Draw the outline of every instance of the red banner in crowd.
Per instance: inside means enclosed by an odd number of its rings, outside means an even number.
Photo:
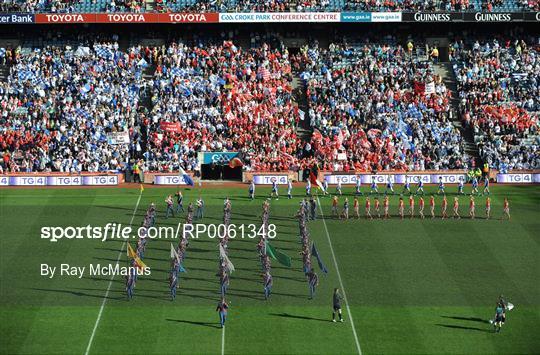
[[[219,19],[218,13],[71,13],[67,14],[37,14],[35,17],[35,23],[56,23],[60,24],[65,23],[217,23]]]
[[[160,127],[163,131],[170,132],[180,132],[181,128],[181,126],[179,122],[160,122]]]

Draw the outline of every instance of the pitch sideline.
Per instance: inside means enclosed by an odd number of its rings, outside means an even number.
[[[319,206],[323,223],[333,260],[336,271],[342,292],[343,292],[343,296],[347,310],[348,315],[349,313],[350,322],[355,341],[356,346],[359,355],[362,355],[360,344],[357,333],[356,332],[352,315],[349,305],[342,279],[340,273],[335,254],[333,248],[331,240],[325,220],[323,211],[318,195],[317,197],[317,202]]]
[[[110,290],[115,274],[114,276],[114,272],[110,280],[105,294],[102,303],[90,338],[84,355],[89,355],[90,351],[96,331],[100,321]],[[142,195],[143,191],[140,191],[129,225],[132,226]],[[124,241],[121,248],[116,261],[116,264],[118,264],[126,246],[126,242]]]

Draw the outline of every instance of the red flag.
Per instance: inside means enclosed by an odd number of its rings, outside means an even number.
[[[244,165],[242,161],[239,158],[235,157],[229,161],[229,167],[231,168],[242,167]]]
[[[425,91],[425,83],[420,82],[416,81],[414,83],[414,90],[415,94],[419,95],[423,95]]]

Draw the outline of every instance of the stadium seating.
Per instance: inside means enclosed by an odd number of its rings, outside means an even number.
[[[237,150],[247,169],[278,171],[309,168],[316,160],[322,169],[371,171],[464,168],[470,166],[460,131],[452,124],[450,102],[451,94],[426,56],[424,43],[419,38],[403,45],[394,37],[371,42],[344,39],[325,48],[314,42],[301,48],[299,53],[291,55],[276,36],[261,36],[248,49],[223,39],[172,42],[164,47],[145,47],[135,44],[122,52],[114,40],[89,42],[83,39],[33,38],[25,41],[22,48],[2,52],[10,69],[8,80],[0,83],[0,151],[4,152],[3,171],[85,171],[123,170],[130,159],[144,157],[149,169],[158,171],[191,170],[198,164],[197,153],[201,151]],[[451,46],[450,54],[458,84],[459,108],[465,124],[473,130],[482,157],[499,169],[540,168],[538,124],[540,59],[537,46],[525,40],[509,41],[463,42],[458,39]],[[298,75],[304,80],[307,94],[307,112],[301,112],[292,94],[293,75]],[[304,141],[295,131],[301,119],[311,124],[313,131],[311,141]],[[130,145],[116,144],[113,138],[116,133],[129,136]]]
[[[503,171],[510,169],[536,169],[540,167],[540,160],[538,122],[540,108],[539,93],[540,53],[534,39],[530,42],[523,40],[514,40],[491,39],[486,41],[463,42],[456,40],[453,46],[454,70],[457,78],[461,101],[460,106],[465,124],[473,128],[481,156],[493,166]]]
[[[384,44],[333,44],[328,51],[312,47],[305,51],[307,71],[303,74],[308,86],[311,122],[316,130],[312,142],[314,153],[323,164],[323,168],[329,170],[345,170],[378,171],[391,169],[412,170],[462,168],[467,166],[467,159],[463,155],[462,139],[459,132],[449,120],[449,92],[433,71],[430,63],[418,58],[415,50],[407,51],[391,41]],[[424,88],[417,90],[427,83],[434,91],[427,93]]]

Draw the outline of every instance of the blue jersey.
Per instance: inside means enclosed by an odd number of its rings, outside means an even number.
[[[393,185],[393,183],[389,180],[387,183],[387,188],[390,188],[391,189]]]
[[[277,191],[277,184],[274,180],[272,183],[272,189],[273,191]]]
[[[410,190],[410,183],[407,179],[405,182],[405,189]]]
[[[474,178],[472,182],[472,186],[475,187],[479,186],[478,185],[478,182],[476,178]]]
[[[439,183],[439,189],[442,190],[444,189],[444,184],[441,180]]]
[[[254,192],[255,188],[254,184],[250,184],[249,188],[249,192],[252,193]]]
[[[419,188],[423,188],[423,181],[421,180],[418,181],[418,186]]]
[[[375,180],[373,180],[371,184],[371,189],[377,189],[377,184]]]
[[[485,179],[484,184],[485,187],[488,187],[489,185],[489,179]]]

